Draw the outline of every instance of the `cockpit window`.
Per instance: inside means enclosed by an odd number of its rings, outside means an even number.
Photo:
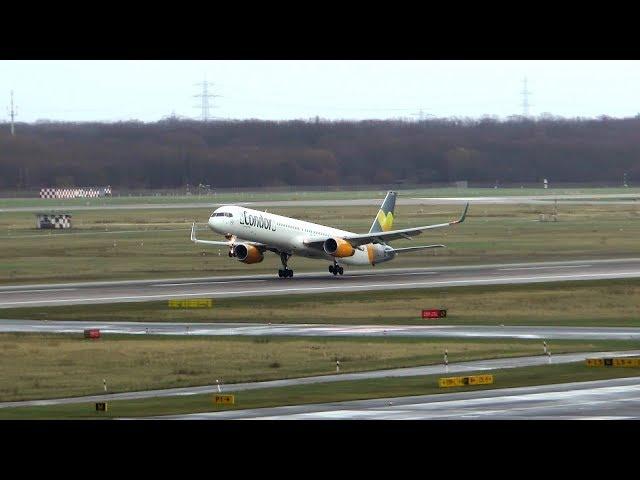
[[[225,211],[225,216],[227,217],[231,217],[233,216],[232,213],[226,212]]]
[[[232,213],[226,212],[215,212],[210,216],[215,217],[231,217],[233,216]]]

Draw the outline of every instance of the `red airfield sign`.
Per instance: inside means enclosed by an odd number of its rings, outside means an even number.
[[[446,317],[446,309],[423,309],[422,312],[422,318],[441,318]]]

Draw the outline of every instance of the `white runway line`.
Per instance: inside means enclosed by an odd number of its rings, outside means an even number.
[[[198,285],[222,284],[233,283],[245,283],[264,282],[268,280],[231,280],[229,281],[219,281],[201,282],[179,283],[172,283],[154,284],[150,286],[155,287],[163,287],[175,286]]]
[[[40,292],[51,292],[66,291],[70,291],[77,290],[77,288],[59,288],[57,289],[48,289],[26,290],[17,290],[1,291],[0,294],[25,293]]]
[[[503,271],[526,270],[552,269],[563,268],[583,268],[590,267],[593,265],[588,265],[584,264],[586,265],[575,265],[563,266],[565,265],[557,266],[551,266],[531,267],[509,268],[501,268],[497,270]]]
[[[402,275],[400,276],[411,275],[427,275],[436,274],[439,272],[435,272],[429,271],[427,272],[415,272],[397,273],[381,274],[384,276],[395,276]],[[363,276],[361,275],[347,275],[353,277],[359,276]]]

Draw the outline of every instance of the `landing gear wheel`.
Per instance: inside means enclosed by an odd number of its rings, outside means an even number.
[[[343,275],[344,271],[343,267],[339,267],[338,269],[338,273],[341,275]]]
[[[339,274],[342,274],[343,270],[342,267],[339,266],[335,260],[333,264],[334,265],[329,266],[329,272],[333,274],[335,276]]]
[[[293,270],[292,270],[287,267],[287,262],[290,255],[284,252],[283,251],[280,255],[281,261],[284,268],[284,269],[279,269],[278,274],[280,278],[289,278],[293,277]]]
[[[285,270],[280,269],[278,272],[279,277],[282,278],[288,278],[293,277],[293,270],[289,269],[283,269]]]

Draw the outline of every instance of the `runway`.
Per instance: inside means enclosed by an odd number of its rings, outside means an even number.
[[[133,322],[15,320],[0,319],[0,333],[37,333],[82,334],[85,329],[100,329],[102,333],[111,334],[189,336],[285,336],[308,337],[381,337],[442,338],[491,338],[577,340],[640,340],[640,328],[626,327],[552,327],[526,326],[471,326],[427,325],[423,326],[399,325],[355,325],[232,323]]]
[[[476,419],[512,420],[523,419],[550,419],[561,420],[594,419],[603,420],[640,419],[640,376],[622,379],[586,382],[457,393],[381,399],[282,407],[154,417],[154,419],[212,420],[233,419],[295,420],[443,420]]]
[[[214,198],[209,201],[197,201],[185,203],[143,203],[88,205],[52,205],[44,202],[41,206],[11,207],[0,208],[0,213],[7,212],[40,212],[44,209],[51,210],[79,211],[124,209],[126,210],[166,209],[215,208],[232,203],[236,205],[259,208],[265,207],[276,208],[299,207],[336,207],[359,206],[379,206],[384,198],[384,193],[380,198],[366,199],[327,199],[305,200],[273,200],[229,202],[219,202]],[[403,197],[401,190],[397,199],[397,205],[423,205],[462,204],[468,202],[475,204],[539,204],[557,201],[569,201],[583,204],[592,203],[602,203],[603,199],[608,204],[637,204],[638,194],[561,194],[498,196],[467,196],[445,197]]]
[[[334,276],[325,271],[296,274],[294,278],[282,279],[273,274],[269,275],[210,277],[152,280],[99,282],[9,286],[0,288],[0,308],[151,301],[195,297],[220,298],[329,293],[483,285],[522,284],[576,280],[640,278],[640,258],[490,265],[420,268],[407,269],[395,268],[346,271],[344,276]]]
[[[640,350],[627,350],[629,351],[574,353],[555,355],[548,357],[542,355],[526,357],[516,357],[474,361],[451,364],[446,368],[442,365],[435,365],[351,373],[331,374],[309,377],[223,385],[223,393],[230,393],[249,390],[311,384],[338,382],[352,380],[375,379],[445,374],[452,374],[460,372],[485,371],[500,369],[553,364],[563,364],[583,361],[587,358],[598,357],[623,357],[640,355]],[[218,385],[205,385],[207,386],[188,387],[146,391],[94,395],[90,396],[41,400],[5,402],[0,403],[0,409],[13,407],[40,406],[81,403],[90,403],[98,401],[128,400],[176,396],[184,396],[218,392]]]

